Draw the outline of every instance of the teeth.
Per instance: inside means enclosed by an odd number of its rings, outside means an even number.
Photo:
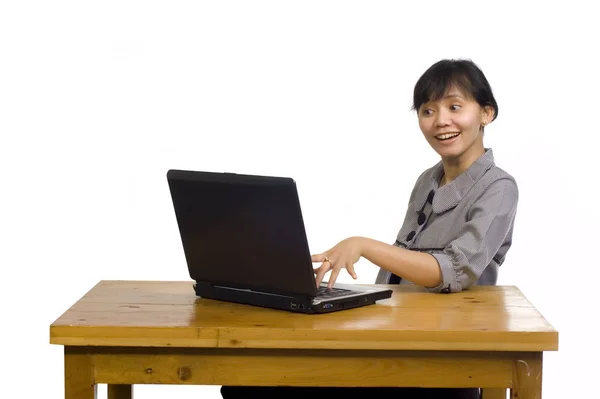
[[[447,134],[437,135],[436,138],[441,139],[448,139],[459,135],[459,133],[449,133]]]

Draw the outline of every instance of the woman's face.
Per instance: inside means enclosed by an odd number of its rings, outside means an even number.
[[[460,158],[464,153],[483,152],[483,135],[481,127],[490,122],[493,116],[493,109],[489,107],[483,108],[474,100],[470,99],[458,89],[452,87],[441,100],[424,103],[418,111],[419,126],[429,144],[442,158],[449,159]]]

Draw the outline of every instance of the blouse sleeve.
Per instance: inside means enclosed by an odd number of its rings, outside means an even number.
[[[429,289],[435,292],[459,292],[475,283],[496,254],[511,230],[516,213],[518,198],[518,189],[516,183],[509,179],[503,179],[493,182],[472,205],[467,215],[467,222],[460,228],[456,239],[446,246],[442,252],[432,253],[439,264],[442,274],[442,282],[437,286]]]

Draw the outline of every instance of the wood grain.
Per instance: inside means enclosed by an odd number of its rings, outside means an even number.
[[[482,390],[482,398],[480,399],[507,399],[507,390],[504,388],[485,388],[483,389]]]
[[[528,354],[523,354],[514,362],[513,369],[513,386],[511,390],[511,399],[542,399],[542,365],[543,353],[530,353]]]
[[[50,326],[50,343],[77,346],[135,346],[158,347],[324,349],[482,351],[541,351],[558,349],[558,333],[531,304],[517,288],[512,286],[478,287],[455,294],[433,294],[414,286],[388,286],[395,291],[392,298],[379,302],[375,305],[323,315],[308,315],[198,298],[193,291],[192,282],[101,281]]]
[[[376,387],[392,386],[453,387],[510,387],[513,375],[514,354],[462,352],[372,351],[299,350],[219,349],[148,348],[131,348],[121,351],[99,348],[94,357],[97,382],[112,384],[175,384],[272,386],[276,385]]]
[[[128,384],[109,384],[107,388],[108,396],[107,394],[108,399],[132,399],[133,389],[132,385]]]
[[[542,351],[558,349],[558,333],[529,302],[516,287],[478,287],[456,294],[433,294],[414,286],[388,286],[395,291],[393,297],[376,305],[323,315],[307,315],[197,298],[190,282],[101,281],[50,326],[50,343],[65,345],[65,399],[96,399],[96,383],[108,383],[108,399],[132,399],[132,384],[187,384],[222,385],[363,386],[482,387],[484,399],[504,399],[508,388],[512,399],[541,399]]]
[[[97,399],[97,387],[94,376],[94,368],[92,356],[85,350],[78,348],[71,348],[65,347],[64,357],[65,375],[65,399]]]

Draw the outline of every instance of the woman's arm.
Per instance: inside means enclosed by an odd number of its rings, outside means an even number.
[[[490,263],[502,245],[510,231],[516,214],[518,199],[518,189],[515,182],[509,179],[500,179],[491,184],[471,207],[468,216],[468,221],[461,226],[457,234],[457,238],[448,244],[442,252],[436,252],[432,253],[439,265],[442,273],[442,282],[437,286],[430,289],[439,292],[459,292],[463,289],[467,289],[477,281],[485,269]]]
[[[387,270],[418,285],[426,287],[435,287],[442,283],[442,274],[438,263],[435,257],[430,254],[416,251],[409,250],[371,239],[362,237],[356,237],[359,241],[358,245],[361,247],[361,252],[363,257],[382,268]]]
[[[378,266],[412,282],[438,292],[458,292],[471,286],[478,278],[491,261],[504,241],[512,225],[515,216],[518,199],[518,190],[514,181],[503,179],[493,183],[473,205],[469,214],[469,220],[460,227],[456,239],[449,243],[442,252],[426,253],[404,249],[363,237],[354,237],[344,240],[331,249],[319,255],[313,255],[313,262],[325,262],[315,270],[317,285],[321,282],[325,274],[330,271],[329,287],[333,286],[341,269],[345,267],[355,279],[354,264],[363,256]]]
[[[319,268],[315,269],[317,286],[320,284],[325,274],[331,270],[328,287],[332,287],[340,272],[344,267],[356,279],[356,274],[354,270],[354,265],[362,256],[378,266],[419,285],[426,287],[435,287],[442,283],[442,274],[437,260],[431,254],[408,250],[368,238],[362,237],[351,237],[342,241],[325,253],[312,256],[312,262],[324,262]]]

